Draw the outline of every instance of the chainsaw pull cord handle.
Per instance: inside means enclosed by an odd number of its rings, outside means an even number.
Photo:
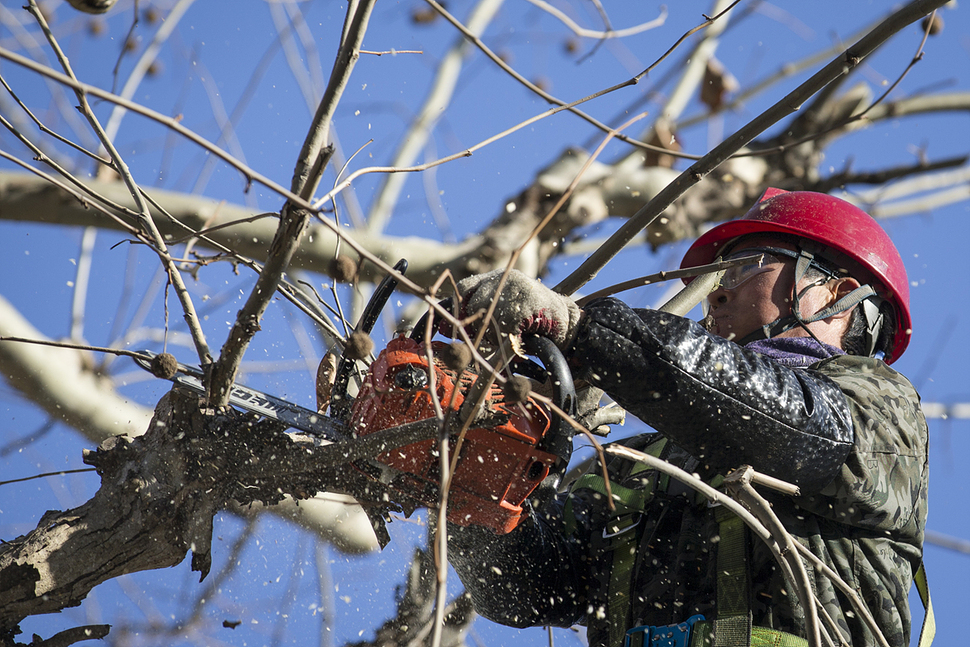
[[[373,328],[384,306],[399,283],[398,279],[392,274],[388,274],[380,282],[368,301],[355,328],[354,332],[362,332],[369,335]],[[355,360],[349,360],[345,355],[341,355],[337,367],[335,379],[332,391],[332,402],[331,407],[335,418],[345,419],[350,414],[350,401],[347,394],[351,372],[355,364]],[[402,258],[392,268],[397,272],[404,275],[408,266],[407,260]]]

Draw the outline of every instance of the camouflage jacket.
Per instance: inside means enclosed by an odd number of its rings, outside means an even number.
[[[927,492],[927,431],[915,391],[906,379],[878,360],[841,355],[793,369],[709,334],[690,321],[656,312],[634,311],[609,298],[587,306],[585,322],[570,357],[578,373],[599,384],[623,406],[659,431],[622,442],[647,451],[663,436],[662,458],[710,480],[742,464],[802,486],[802,496],[795,498],[763,492],[790,533],[858,592],[891,645],[908,645],[910,630],[908,592],[921,556]],[[524,521],[513,533],[500,537],[478,528],[451,529],[451,559],[479,611],[494,621],[515,626],[587,624],[590,645],[609,645],[610,621],[627,626],[675,624],[697,613],[716,618],[718,524],[713,510],[684,487],[664,487],[655,471],[639,471],[629,462],[615,457],[609,464],[611,483],[632,489],[651,489],[640,515],[618,520],[607,508],[603,495],[584,479]],[[804,636],[804,618],[766,546],[747,537],[750,612],[754,624]],[[875,641],[844,596],[824,574],[809,569],[809,576],[827,613],[837,624],[847,644],[868,645]],[[629,601],[618,615],[608,591],[616,550],[635,551]]]

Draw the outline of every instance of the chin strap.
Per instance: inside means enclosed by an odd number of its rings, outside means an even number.
[[[839,276],[815,261],[814,255],[801,249],[797,253],[787,250],[773,249],[771,253],[779,253],[796,259],[795,276],[792,291],[792,301],[791,314],[779,318],[759,328],[740,340],[739,345],[745,345],[753,341],[773,338],[797,326],[802,327],[822,348],[826,348],[809,329],[808,325],[847,310],[861,303],[866,322],[866,350],[868,356],[872,356],[883,321],[879,306],[880,299],[870,285],[861,286],[828,307],[807,318],[800,317],[800,299],[809,289]],[[820,279],[807,286],[799,292],[796,287],[812,266],[827,275],[825,279]]]

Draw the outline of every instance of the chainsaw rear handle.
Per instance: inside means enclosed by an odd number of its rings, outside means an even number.
[[[571,372],[564,356],[559,348],[548,338],[531,333],[523,335],[523,344],[526,351],[540,360],[552,383],[553,403],[568,416],[574,417],[576,412],[576,393]],[[559,457],[561,460],[563,471],[571,456],[573,432],[569,423],[553,412],[554,425],[538,444],[537,448]]]

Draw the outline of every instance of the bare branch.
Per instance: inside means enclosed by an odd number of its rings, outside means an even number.
[[[430,137],[430,132],[450,102],[459,78],[463,61],[470,47],[469,42],[460,36],[440,62],[433,82],[423,104],[400,139],[401,145],[394,155],[390,165],[394,167],[411,166]],[[370,233],[382,232],[390,217],[407,177],[402,174],[389,174],[385,178],[368,216],[366,231]],[[467,32],[476,40],[489,24],[504,0],[479,0],[472,11],[468,21]]]
[[[275,292],[300,242],[312,213],[298,204],[288,201],[281,213],[281,219],[265,264],[254,287],[234,323],[211,374],[208,386],[210,402],[217,407],[227,404],[231,386],[248,343],[259,329],[259,321]],[[352,14],[348,8],[347,21],[350,25],[349,35],[341,47],[326,91],[321,101],[297,162],[290,190],[304,201],[312,196],[333,150],[327,143],[331,119],[359,55],[359,50],[375,0],[365,0]]]
[[[526,79],[486,46],[483,42],[434,0],[424,0],[429,4],[448,21],[458,29],[482,51],[490,60],[528,89],[549,102],[573,113],[604,132],[610,132],[610,127],[576,108],[576,106],[604,95],[631,85],[636,85],[645,74],[663,60],[673,49],[669,50],[649,68],[634,78],[578,100],[568,103],[549,94],[544,90]],[[667,150],[629,137],[621,134],[617,138],[638,148],[663,152]],[[678,154],[679,158],[696,159],[696,157],[684,154]],[[680,39],[675,47],[681,43],[690,33],[694,33],[695,29],[690,32]],[[550,114],[556,114],[557,110]]]
[[[892,15],[859,41],[797,88],[731,136],[681,174],[628,221],[601,247],[578,268],[556,286],[556,290],[565,294],[571,294],[583,286],[640,231],[648,226],[676,199],[759,134],[785,116],[797,110],[807,99],[830,83],[846,74],[886,40],[901,29],[945,4],[945,0],[916,0]]]
[[[151,66],[155,61],[163,45],[174,31],[183,17],[195,0],[179,0],[161,23],[157,31],[129,74],[128,78],[118,96],[127,100],[131,99]],[[127,110],[122,104],[116,104],[105,126],[105,133],[110,140],[114,141]]]
[[[211,361],[204,333],[195,312],[194,306],[177,268],[168,256],[165,242],[156,229],[150,215],[148,206],[126,164],[101,126],[90,106],[84,92],[76,89],[75,93],[80,104],[80,108],[112,160],[114,168],[119,174],[138,206],[139,221],[150,238],[161,261],[167,270],[183,309],[184,317],[196,346],[201,362],[205,365]],[[68,60],[61,50],[35,0],[29,0],[30,10],[46,35],[66,74],[72,80],[77,81]]]
[[[602,40],[614,38],[621,38],[641,33],[661,26],[665,23],[667,16],[667,8],[661,5],[658,17],[652,20],[635,26],[622,29],[610,29],[602,31],[585,28],[579,25],[561,10],[542,0],[526,0],[531,4],[550,14],[559,20],[576,35],[580,37]]]

